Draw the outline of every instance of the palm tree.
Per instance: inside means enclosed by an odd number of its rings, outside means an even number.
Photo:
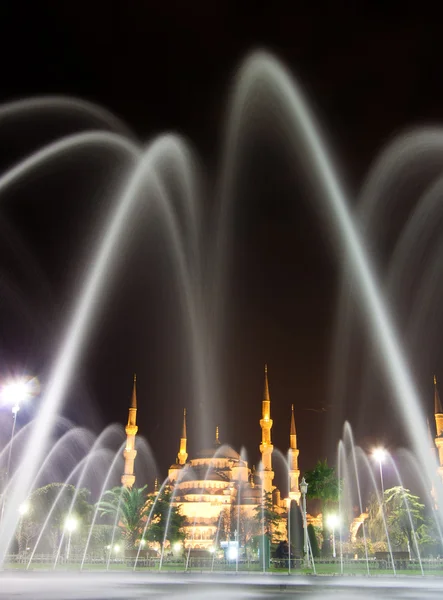
[[[116,487],[110,490],[106,491],[98,505],[101,517],[108,516],[112,517],[114,523],[117,519],[117,522],[128,549],[134,549],[137,541],[141,536],[148,514],[149,506],[147,502],[148,498],[146,493],[147,485],[141,488],[131,487]]]
[[[328,538],[326,534],[326,522],[325,513],[330,507],[338,502],[340,484],[334,468],[328,466],[327,459],[319,460],[313,469],[305,473],[305,479],[308,484],[307,497],[320,500],[322,512],[323,532],[323,539],[325,542]],[[327,545],[324,544],[324,549],[327,550]]]

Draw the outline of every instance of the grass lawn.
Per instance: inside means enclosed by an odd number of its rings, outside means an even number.
[[[341,575],[339,564],[318,563],[315,570],[317,575]],[[343,571],[343,576],[367,575],[367,568],[360,563],[355,565],[345,563]],[[185,568],[183,563],[170,564],[166,563],[162,565],[161,572],[184,572]],[[257,564],[253,564],[248,566],[239,564],[238,572],[261,573],[263,569]],[[108,571],[132,571],[132,566],[128,563],[111,563]],[[84,564],[83,570],[88,571],[106,571],[106,565],[102,563]],[[58,565],[55,571],[79,571],[81,566],[77,563]],[[397,570],[397,576],[422,576],[419,568],[413,569]],[[35,563],[29,568],[34,571],[42,570],[49,571],[53,570],[53,563]],[[393,570],[373,568],[370,571],[370,576],[393,575]],[[4,564],[4,570],[26,570],[26,564],[20,563]],[[313,569],[291,569],[291,575],[295,577],[299,575],[314,575]],[[154,573],[159,571],[158,566],[152,567],[141,566],[136,568],[138,572]],[[443,576],[443,569],[429,570],[425,569],[424,574],[431,577],[438,576]],[[217,564],[215,564],[214,572],[236,572],[235,563],[229,568],[217,568]],[[288,570],[271,566],[267,572],[283,574],[288,573]],[[193,567],[187,570],[196,573],[208,573],[211,569],[205,568]]]

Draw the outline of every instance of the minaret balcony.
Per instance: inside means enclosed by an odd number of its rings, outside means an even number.
[[[134,460],[137,454],[137,451],[134,449],[125,449],[123,453],[125,459],[129,459]]]
[[[128,424],[125,428],[126,435],[134,436],[137,434],[138,430],[138,426]]]

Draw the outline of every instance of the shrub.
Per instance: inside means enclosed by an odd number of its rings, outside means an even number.
[[[314,558],[318,558],[320,555],[319,547],[317,538],[313,524],[309,524],[307,528],[308,535],[310,546],[311,547],[312,555]]]

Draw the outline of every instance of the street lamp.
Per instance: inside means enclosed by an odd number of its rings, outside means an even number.
[[[302,495],[303,517],[304,541],[304,549],[305,563],[308,568],[310,565],[308,549],[307,521],[306,500],[306,496],[308,488],[308,484],[303,476],[300,486],[300,490]]]
[[[2,404],[10,405],[13,417],[11,436],[9,446],[7,463],[0,518],[0,526],[3,520],[5,505],[5,494],[8,486],[13,443],[16,425],[17,415],[20,409],[20,405],[32,397],[38,391],[38,379],[29,377],[10,380],[1,386],[0,391],[0,399]]]
[[[29,503],[25,502],[19,506],[18,511],[20,515],[18,531],[17,539],[18,539],[19,550],[19,554],[21,555],[23,550],[22,545],[23,542],[22,537],[23,524],[23,520],[26,514],[28,514],[30,510],[30,506]],[[25,554],[26,552],[27,548],[26,550],[25,548]]]
[[[373,450],[372,455],[375,460],[379,462],[380,478],[382,497],[383,500],[384,498],[384,489],[383,474],[382,465],[387,455],[387,451],[383,448],[382,447],[378,447]]]
[[[20,515],[23,517],[25,515],[29,512],[30,508],[30,507],[28,503],[25,502],[20,505],[18,510]]]
[[[66,531],[67,529],[68,535],[68,541],[66,553],[66,560],[68,560],[69,559],[71,543],[71,539],[72,533],[77,527],[78,523],[76,518],[71,516],[66,519],[65,526]]]
[[[340,521],[338,515],[332,514],[330,514],[327,519],[327,523],[329,527],[330,527],[332,531],[333,553],[333,558],[336,558],[336,553],[335,534],[335,530],[338,525]]]

